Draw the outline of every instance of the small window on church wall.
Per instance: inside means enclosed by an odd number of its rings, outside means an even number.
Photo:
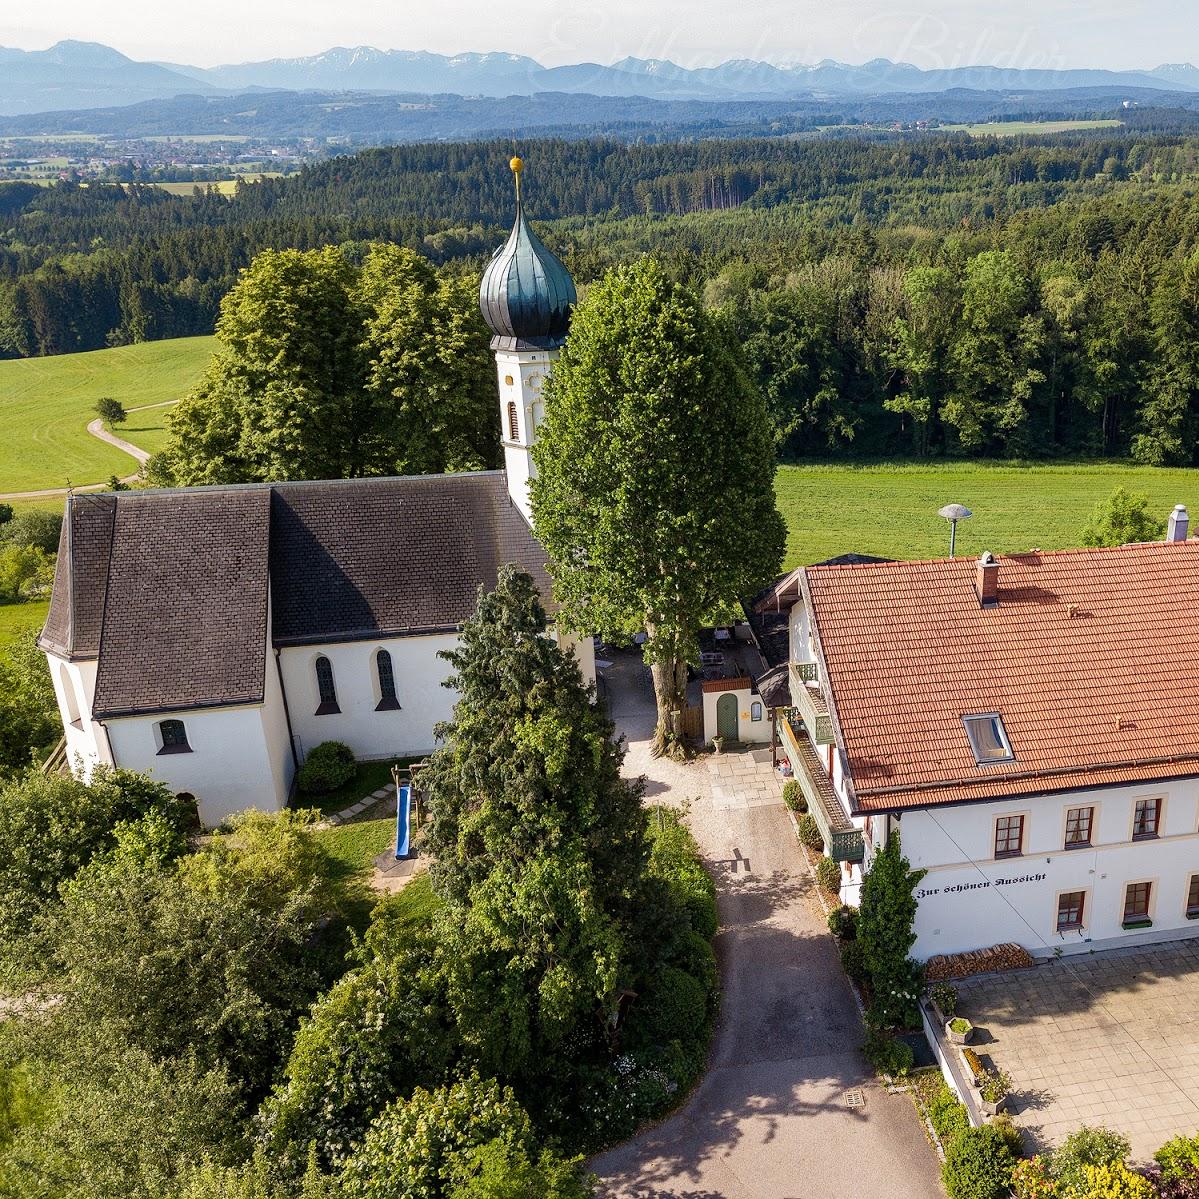
[[[76,691],[68,670],[65,666],[60,669],[60,681],[66,706],[67,717],[70,724],[76,728],[82,728]]]
[[[169,719],[159,722],[158,729],[161,746],[158,752],[160,755],[193,752],[188,742],[184,723],[177,719]]]
[[[328,714],[341,712],[338,704],[331,662],[324,655],[317,657],[314,666],[318,690],[319,702],[315,715]]]
[[[510,402],[507,407],[509,440],[514,442],[519,441],[518,411],[515,403]]]
[[[375,655],[376,670],[379,687],[380,698],[375,711],[399,710],[401,706],[397,698],[392,659],[389,651],[380,648]]]
[[[504,378],[505,385],[510,387],[514,385],[514,381],[513,376],[507,374]]]

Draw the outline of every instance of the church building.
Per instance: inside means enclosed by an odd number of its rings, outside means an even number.
[[[433,476],[255,484],[72,495],[68,498],[49,615],[38,643],[47,656],[63,723],[68,763],[84,778],[100,763],[140,770],[195,798],[206,827],[250,806],[273,811],[287,804],[297,769],[312,748],[323,741],[344,741],[361,760],[423,754],[434,748],[434,725],[450,717],[456,694],[442,685],[450,668],[438,654],[456,645],[460,625],[473,613],[479,587],[492,588],[503,564],[514,563],[534,576],[550,614],[554,607],[544,552],[531,531],[528,489],[543,383],[567,335],[576,290],[564,265],[541,243],[524,214],[518,193],[516,224],[485,272],[479,298],[497,360],[504,470]],[[593,643],[562,636],[588,679],[594,681]]]

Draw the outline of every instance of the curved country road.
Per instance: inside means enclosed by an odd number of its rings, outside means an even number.
[[[105,428],[102,419],[98,418],[87,423],[86,430],[89,434],[134,458],[141,468],[149,460],[150,453],[117,436]],[[86,491],[103,490],[108,487],[108,483],[96,483],[69,488],[56,488],[22,492],[0,493],[0,501],[46,499],[66,496],[69,491]],[[168,406],[178,402],[172,400],[128,409],[129,414],[155,408]],[[128,483],[136,480],[137,474],[124,476],[120,481]]]
[[[909,1097],[883,1090],[860,1054],[863,1030],[858,1012],[780,797],[781,787],[767,763],[755,763],[749,754],[731,754],[683,765],[649,758],[654,701],[645,669],[631,656],[620,654],[609,675],[611,714],[630,745],[624,773],[647,775],[649,800],[674,804],[691,799],[689,821],[717,883],[721,927],[716,942],[722,977],[722,1011],[707,1074],[678,1114],[590,1162],[607,1199],[896,1199],[943,1199],[937,1163]],[[864,1105],[849,1107],[847,1092],[857,1090]]]

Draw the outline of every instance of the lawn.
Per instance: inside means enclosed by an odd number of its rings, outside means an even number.
[[[945,556],[948,551],[948,526],[936,510],[950,502],[965,504],[975,515],[958,527],[957,552],[961,555],[1076,546],[1093,509],[1118,486],[1148,496],[1153,510],[1164,520],[1175,503],[1185,503],[1199,520],[1199,471],[1114,464],[1051,465],[957,463],[932,465],[781,466],[776,479],[778,502],[788,527],[786,562],[788,568],[851,552],[898,558]]]
[[[86,433],[96,399],[107,395],[118,399],[127,409],[178,400],[196,380],[215,348],[214,337],[198,337],[152,342],[78,354],[0,361],[0,493],[104,482],[109,476],[132,474],[137,465],[131,457]],[[152,452],[163,444],[166,408],[132,413],[116,433]]]
[[[0,603],[0,651],[31,631],[40,628],[44,624],[50,600],[46,598],[17,603]]]
[[[335,863],[336,876],[343,877],[368,875],[373,866],[374,859],[394,844],[396,826],[394,816],[387,816],[382,818],[356,821],[318,830],[317,835]]]

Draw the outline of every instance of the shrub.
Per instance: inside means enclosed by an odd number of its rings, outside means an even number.
[[[991,1125],[980,1128],[970,1128],[962,1132],[951,1141],[946,1150],[946,1159],[942,1168],[942,1179],[950,1199],[1002,1199],[1009,1194],[1016,1159],[1001,1132]]]
[[[824,848],[823,839],[815,819],[809,814],[804,814],[797,820],[798,836],[803,844],[815,852],[822,852]]]
[[[956,1015],[958,996],[955,988],[949,982],[940,981],[932,984],[929,990],[929,997],[948,1020]]]
[[[649,872],[652,876],[664,880],[676,901],[686,910],[692,928],[702,936],[709,939],[715,935],[718,925],[714,882],[704,867],[694,838],[677,811],[658,806],[650,809],[649,830],[650,847]]]
[[[914,1054],[910,1046],[903,1042],[878,1029],[870,1029],[863,1047],[863,1052],[870,1063],[878,1072],[894,1076],[903,1076],[910,1070],[914,1062]]]
[[[433,1199],[504,1194],[496,1180],[525,1177],[530,1188],[507,1192],[573,1199],[587,1194],[579,1161],[563,1159],[548,1151],[538,1154],[531,1121],[511,1090],[475,1076],[430,1092],[418,1088],[410,1099],[393,1104],[373,1123],[342,1174],[342,1193],[349,1199],[406,1199],[417,1195]],[[493,1183],[490,1190],[482,1188],[484,1180]]]
[[[816,867],[816,874],[819,884],[827,891],[835,893],[840,890],[841,880],[841,870],[837,862],[826,856],[822,856],[819,860]]]
[[[866,980],[866,967],[863,952],[860,944],[855,940],[847,940],[840,943],[839,950],[842,969],[851,980],[860,985]]]
[[[1085,1173],[1087,1167],[1101,1167],[1124,1161],[1130,1150],[1128,1139],[1111,1130],[1084,1126],[1068,1136],[1061,1146],[1049,1155],[1050,1173],[1064,1192],[1076,1191],[1085,1195],[1087,1183]]]
[[[792,778],[784,784],[783,793],[783,801],[790,810],[801,814],[807,812],[808,806],[799,783]]]
[[[297,775],[297,785],[300,791],[307,794],[321,794],[334,790],[349,781],[355,774],[356,764],[352,751],[344,744],[333,740],[317,745],[307,756]]]
[[[842,905],[831,910],[828,917],[828,926],[830,931],[838,940],[845,941],[856,939],[857,909],[847,905]]]
[[[38,548],[48,555],[56,554],[58,548],[63,521],[63,513],[31,508],[20,513],[4,524],[0,534],[8,544],[23,547],[28,546]]]
[[[1043,1155],[1037,1155],[1031,1158],[1019,1161],[1013,1171],[1012,1178],[1012,1188],[1015,1199],[1058,1199],[1061,1193],[1056,1183],[1049,1174],[1049,1158]]]
[[[664,1046],[676,1041],[682,1046],[694,1043],[696,1030],[705,1027],[708,1016],[708,997],[702,982],[678,967],[666,966],[651,980],[636,1002],[634,1024],[638,1033],[650,1043]]]
[[[1099,1166],[1083,1166],[1086,1190],[1081,1193],[1088,1199],[1153,1199],[1153,1188],[1145,1177],[1133,1171],[1121,1161]]]
[[[1154,1158],[1161,1170],[1161,1177],[1168,1181],[1184,1181],[1199,1180],[1199,1136],[1192,1137],[1178,1136],[1167,1142],[1154,1154]]]
[[[947,1084],[941,1078],[939,1091],[927,1102],[929,1120],[943,1145],[948,1145],[956,1136],[970,1127],[967,1110]]]

